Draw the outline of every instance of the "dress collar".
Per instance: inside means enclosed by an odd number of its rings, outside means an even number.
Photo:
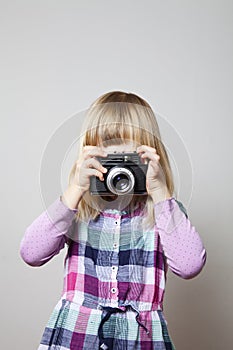
[[[139,211],[144,207],[145,203],[143,202],[136,202],[135,206],[134,207],[133,211],[130,212],[130,205],[129,205],[123,210],[114,209],[110,208],[105,209],[100,212],[100,214],[105,215],[111,215],[124,216],[124,215],[128,216],[131,214],[129,213],[134,214],[138,211]]]

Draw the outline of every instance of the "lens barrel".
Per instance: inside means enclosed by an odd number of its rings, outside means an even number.
[[[109,190],[110,191],[115,194],[120,195],[126,194],[131,193],[134,187],[135,181],[133,173],[127,168],[117,167],[115,167],[110,170],[106,180],[106,184]]]

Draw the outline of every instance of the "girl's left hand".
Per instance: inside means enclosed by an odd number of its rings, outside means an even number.
[[[156,149],[149,146],[144,145],[140,145],[142,146],[137,147],[137,153],[141,156],[142,160],[147,158],[149,161],[147,173],[146,178],[146,183],[147,191],[149,195],[153,196],[159,193],[164,193],[165,195],[168,193],[165,176],[161,166],[159,162],[160,158],[161,157],[157,154]]]

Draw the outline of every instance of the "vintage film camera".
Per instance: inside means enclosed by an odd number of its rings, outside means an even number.
[[[146,185],[146,175],[148,164],[144,164],[141,160],[139,155],[135,152],[131,153],[112,153],[107,155],[107,157],[95,157],[104,167],[108,169],[107,173],[103,173],[104,181],[100,181],[98,177],[94,176],[91,176],[90,181],[90,193],[93,195],[99,195],[104,196],[133,194],[138,195],[143,195],[147,194]]]

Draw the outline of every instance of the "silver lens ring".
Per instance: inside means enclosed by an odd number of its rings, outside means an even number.
[[[126,168],[123,168],[115,167],[110,170],[106,180],[106,184],[109,190],[113,193],[119,195],[127,194],[131,192],[134,187],[135,181],[134,176],[130,170]],[[129,186],[126,187],[126,189],[120,190],[116,190],[115,185],[114,187],[113,182],[114,178],[119,174],[123,174],[127,176],[130,181],[129,182]]]

